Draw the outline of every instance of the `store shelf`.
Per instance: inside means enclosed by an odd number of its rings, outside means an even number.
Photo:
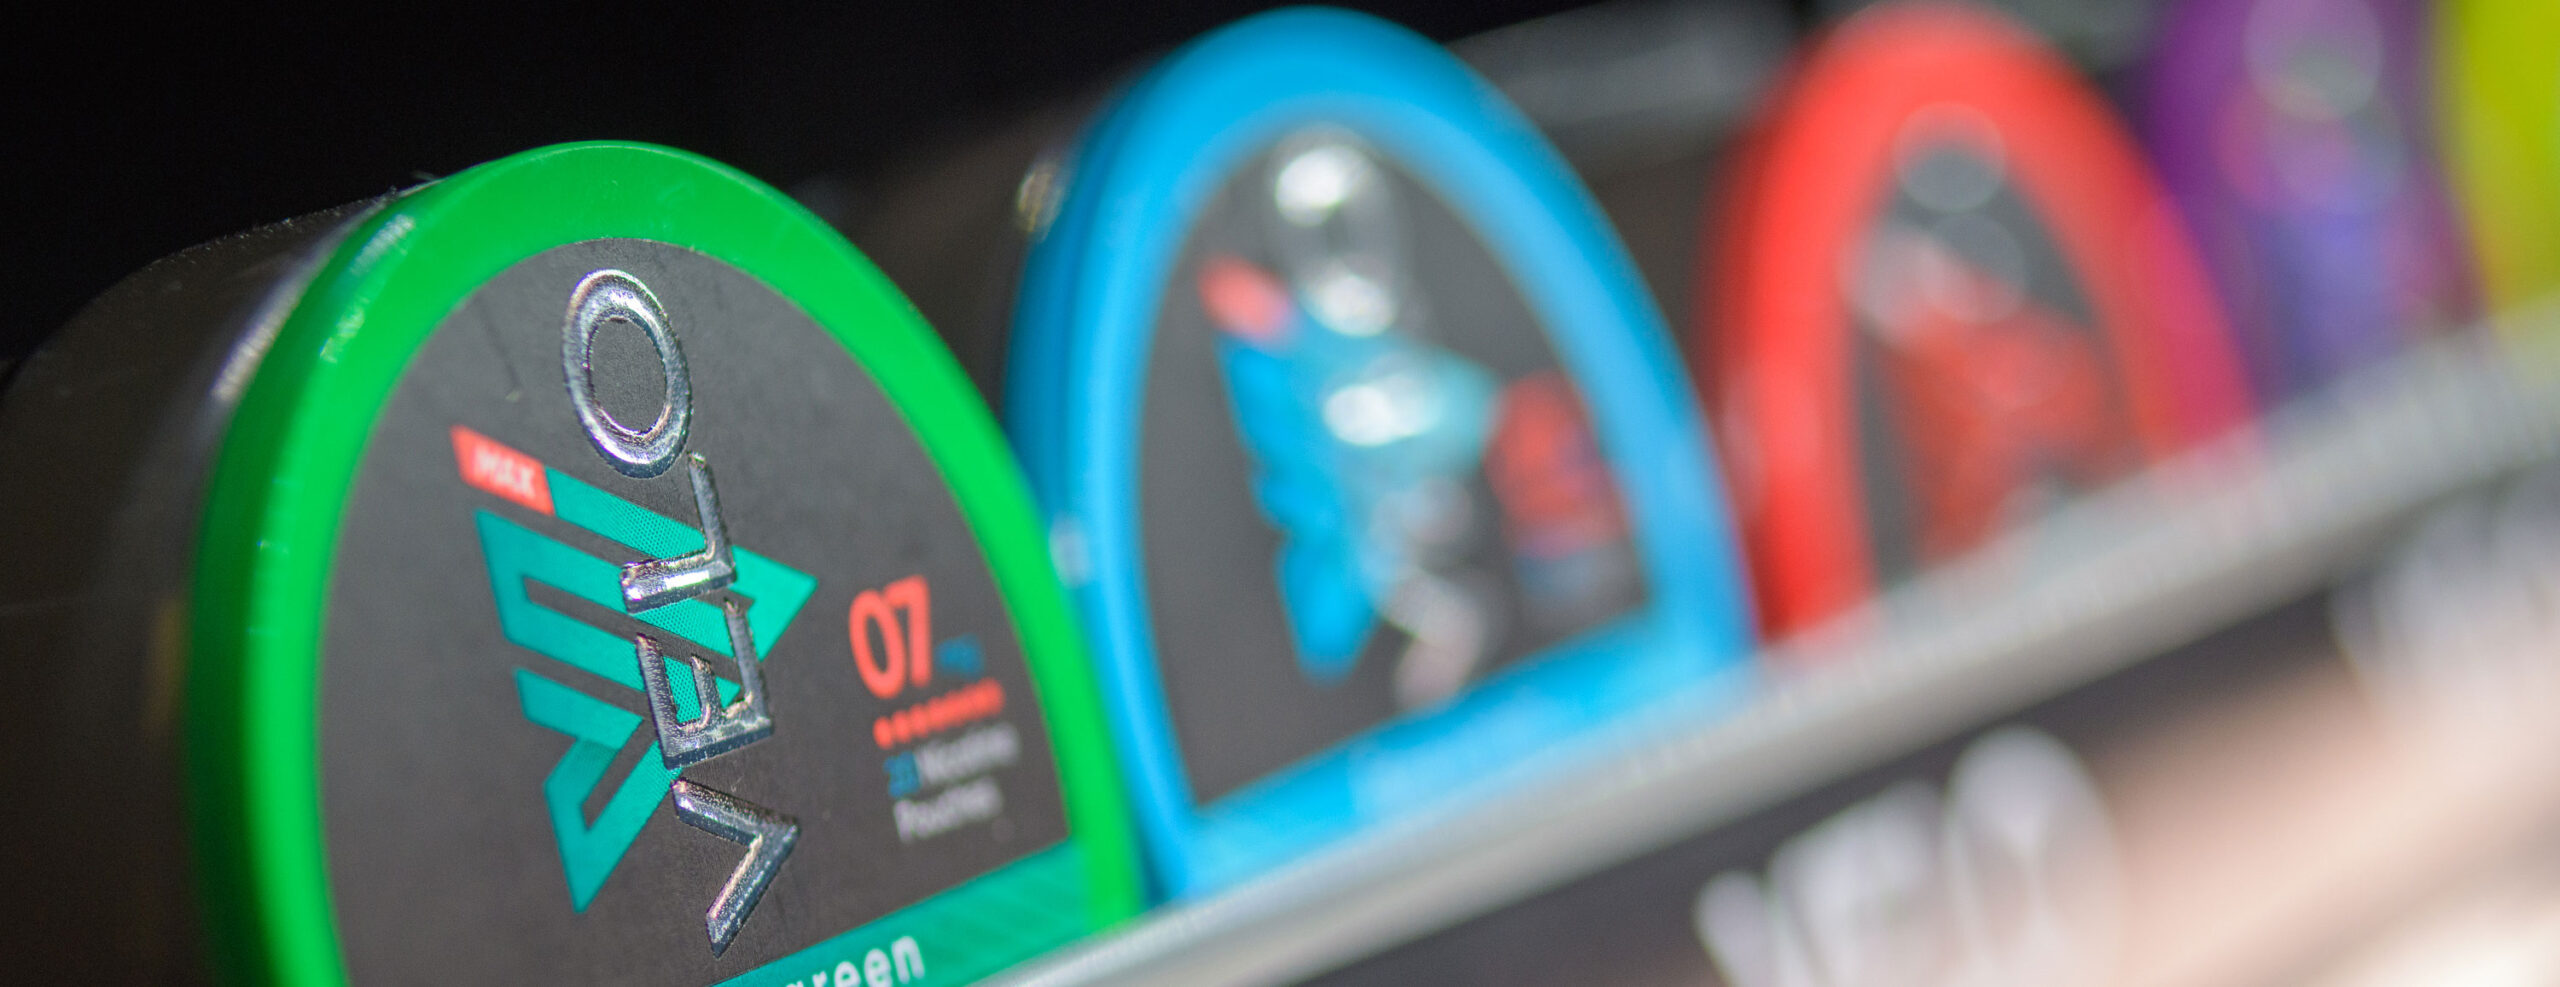
[[[1337,847],[1215,897],[1163,909],[1121,930],[1014,971],[1000,981],[1011,985],[1264,984],[1306,977],[1613,865],[2117,670],[2326,583],[2427,506],[2560,454],[2560,375],[2548,361],[2491,343],[2560,329],[2547,312],[2538,325],[2470,336],[2416,351],[2291,405],[2259,426],[2080,503],[1765,656],[1763,666],[1823,670],[1764,681],[1741,709],[1713,695],[1667,699],[1663,716],[1627,728],[1461,812],[1416,820]]]
[[[1580,167],[1607,169],[1700,147],[1738,128],[1758,106],[1764,89],[1776,75],[1796,34],[1779,7],[1754,4],[1701,4],[1670,0],[1616,0],[1501,28],[1455,42],[1451,49],[1488,79]]]

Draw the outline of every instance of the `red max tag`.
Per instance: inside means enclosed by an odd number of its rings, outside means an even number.
[[[554,512],[545,469],[538,460],[464,426],[455,425],[451,433],[461,479],[470,485],[546,515]]]

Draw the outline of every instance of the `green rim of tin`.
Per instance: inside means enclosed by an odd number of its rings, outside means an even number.
[[[939,469],[982,549],[1019,632],[1052,734],[1072,844],[1084,856],[1092,924],[1100,928],[1138,909],[1134,848],[1083,643],[1051,568],[1017,464],[958,367],[904,297],[846,241],[786,197],[737,171],[676,150],[628,143],[581,143],[534,150],[474,168],[389,201],[340,240],[281,327],[240,402],[215,464],[198,553],[187,703],[187,776],[208,936],[220,967],[247,980],[305,985],[344,983],[345,970],[330,900],[319,791],[318,658],[331,564],[345,501],[376,418],[412,357],[453,308],[511,265],[560,244],[607,238],[649,239],[695,250],[737,267],[801,306],[873,376]]]

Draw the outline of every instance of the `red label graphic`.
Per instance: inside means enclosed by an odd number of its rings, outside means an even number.
[[[852,654],[863,683],[876,696],[883,699],[895,697],[908,683],[923,687],[931,678],[931,643],[930,590],[923,575],[902,578],[878,590],[867,590],[856,596],[848,612],[848,627]],[[898,610],[905,610],[906,619],[903,628],[895,617]],[[875,627],[880,644],[876,649],[873,643]]]
[[[989,677],[874,720],[874,740],[882,749],[887,750],[933,734],[1000,715],[1004,708],[1004,695],[1001,683]]]
[[[464,426],[456,425],[450,429],[460,475],[470,485],[546,515],[554,512],[545,469],[538,460]]]
[[[1211,258],[1200,272],[1198,289],[1205,307],[1221,329],[1263,347],[1281,343],[1296,307],[1287,290],[1272,275],[1244,260],[1226,254]]]
[[[1523,555],[1554,560],[1625,536],[1626,525],[1612,481],[1571,388],[1561,374],[1550,371],[1525,377],[1504,388],[1496,430],[1486,458],[1486,475],[1502,507],[1510,535]]]

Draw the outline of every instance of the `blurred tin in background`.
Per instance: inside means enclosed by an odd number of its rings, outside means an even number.
[[[1750,551],[1764,628],[1777,633],[1800,629],[2069,499],[2247,421],[2253,404],[2217,298],[2175,212],[2110,108],[2054,53],[2001,15],[1951,2],[1881,4],[1844,19],[1803,56],[1744,148],[1703,260],[1713,285],[1696,310],[1699,360]]]
[[[2409,339],[2468,326],[2477,313],[2467,248],[2444,186],[2434,119],[2430,5],[2416,0],[2188,0],[2170,6],[2155,37],[2143,89],[2144,135],[2213,272],[2256,387],[2272,401],[2398,351]]]
[[[2489,302],[2503,312],[2539,303],[2560,286],[2560,208],[2560,123],[2560,6],[2532,0],[2447,0],[2438,7],[2436,99],[2444,120],[2451,175],[2478,252],[2480,275]]]
[[[1680,691],[1735,678],[1750,647],[1747,604],[1702,426],[1658,311],[1585,191],[1545,141],[1468,67],[1418,36],[1359,14],[1304,8],[1251,18],[1194,42],[1127,89],[1064,167],[1062,196],[1025,269],[1010,357],[1008,420],[1048,515],[1061,572],[1089,616],[1158,878],[1174,896],[1214,891],[1361,831],[1439,811]]]

